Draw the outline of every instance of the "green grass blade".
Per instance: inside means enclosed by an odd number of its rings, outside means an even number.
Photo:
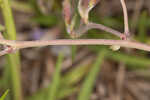
[[[100,69],[100,65],[101,65],[105,55],[105,51],[103,51],[99,53],[96,61],[94,65],[93,66],[93,67],[86,78],[81,89],[81,92],[80,92],[77,100],[89,100],[90,99],[90,95],[92,91],[96,78],[96,76],[97,76]]]
[[[63,56],[61,53],[58,58],[58,60],[56,64],[56,68],[55,73],[54,73],[52,82],[50,86],[49,93],[48,91],[48,95],[47,98],[48,96],[47,100],[56,100],[57,94],[59,87],[60,79],[61,73],[60,75],[61,71],[61,65],[63,60]]]
[[[58,20],[56,16],[52,15],[44,16],[45,15],[41,16],[43,15],[35,17],[32,19],[31,20],[31,21],[35,22],[43,26],[44,26],[48,27],[49,25],[49,27],[54,25],[58,23]]]
[[[67,97],[72,95],[74,93],[78,91],[78,87],[63,87],[63,89],[61,89],[58,93],[58,100],[61,100]]]
[[[77,46],[73,45],[72,48],[72,63],[75,59],[77,48]]]
[[[61,100],[69,96],[78,91],[78,87],[70,86],[66,87],[68,86],[64,87],[63,87],[60,89],[59,90],[57,93],[57,100]],[[46,95],[46,99],[45,98],[45,94],[47,94],[47,93],[49,90],[49,88],[43,88],[41,89],[31,96],[28,97],[24,100],[44,100],[48,100],[47,97]]]
[[[107,57],[107,58],[120,62],[124,62],[126,64],[131,66],[135,68],[149,68],[150,64],[149,58],[137,56],[125,54],[117,52],[109,52],[108,50]]]
[[[19,54],[18,52],[13,54],[7,55],[7,65],[9,65],[5,67],[5,70],[8,70],[4,72],[8,72],[4,74],[7,75],[5,74],[9,74],[6,76],[8,76],[7,80],[8,84],[6,85],[11,86],[13,96],[13,100],[22,100],[22,94],[20,80],[20,67],[19,69],[20,65]],[[4,34],[4,36],[6,39],[15,40],[16,40],[16,30],[15,25],[13,19],[12,12],[10,7],[10,3],[9,0],[0,0],[0,5],[4,19],[5,24],[6,34]],[[10,80],[10,84],[9,82]]]
[[[149,68],[150,64],[149,58],[144,56],[131,55],[127,54],[124,53],[120,51],[114,52],[105,48],[105,52],[107,52],[106,56],[107,58],[118,62],[122,62],[130,66],[132,66],[132,68],[140,68],[138,69],[143,68],[141,69],[145,68]],[[99,48],[101,47],[92,46],[88,46],[90,50],[95,51],[93,52],[97,52],[102,49]]]
[[[146,35],[147,31],[146,33],[148,27],[147,18],[148,20],[147,16],[148,16],[146,11],[142,12],[142,13],[140,17],[138,28],[139,32],[138,35],[138,39],[142,42],[146,42],[147,36]]]
[[[86,65],[82,65],[80,66],[75,66],[72,70],[68,72],[62,77],[61,81],[61,85],[63,86],[67,86],[74,85],[80,81],[87,73],[90,67],[91,66]]]
[[[6,97],[9,91],[10,90],[6,90],[4,94],[0,97],[0,100],[5,100]]]
[[[59,87],[60,87],[58,93],[57,91],[58,96],[57,94],[57,99],[61,99],[59,100],[63,99],[68,96],[76,92],[77,92],[78,88],[79,87],[74,87],[76,83],[78,83],[87,73],[90,67],[90,65],[87,66],[87,64],[84,64],[80,66],[75,66],[72,70],[68,72],[64,75],[61,77],[59,84],[60,84]],[[27,100],[38,100],[36,99],[41,100],[46,100],[44,99],[45,95],[46,94],[48,93],[46,92],[51,93],[47,91],[50,91],[50,88],[49,88],[51,85],[47,88],[43,88],[41,89],[30,97],[27,98]],[[46,96],[47,98],[47,95]]]

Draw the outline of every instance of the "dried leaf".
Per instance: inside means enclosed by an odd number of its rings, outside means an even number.
[[[98,0],[79,0],[78,7],[79,13],[81,17],[86,24],[90,21],[88,19],[89,17],[89,13],[92,9],[93,7],[94,9],[95,5],[100,1]]]
[[[63,12],[65,23],[67,28],[67,32],[70,33],[71,31],[70,27],[72,16],[72,10],[71,5],[69,0],[64,0],[63,5]]]
[[[75,27],[76,15],[74,14],[74,10],[71,4],[71,1],[69,0],[64,0],[63,5],[63,13],[66,26],[67,30],[67,31],[69,34],[73,33],[74,25]]]
[[[71,18],[72,14],[71,9],[71,5],[69,0],[64,0],[63,5],[63,11],[65,22],[66,24],[70,24],[71,22]]]

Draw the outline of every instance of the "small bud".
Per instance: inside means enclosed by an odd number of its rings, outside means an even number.
[[[99,1],[100,0],[90,0],[89,7],[94,7]]]
[[[111,48],[109,49],[112,49],[114,51],[118,51],[120,48],[121,47],[117,45],[113,45],[109,47]]]
[[[79,13],[81,17],[85,23],[86,24],[88,24],[89,20],[88,21],[89,16],[89,12],[93,9],[92,8],[96,7],[94,6],[100,1],[98,0],[79,0],[78,7]]]
[[[70,1],[68,0],[64,0],[63,5],[63,12],[65,23],[67,28],[67,32],[70,33],[70,31],[71,31],[69,27],[70,27],[72,15],[71,9],[72,11]]]
[[[70,0],[64,0],[63,5],[63,13],[66,26],[67,30],[68,33],[71,34],[74,28],[76,19],[76,15],[73,16],[73,11]]]

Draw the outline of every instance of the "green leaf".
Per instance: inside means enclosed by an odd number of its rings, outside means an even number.
[[[72,48],[72,63],[75,59],[77,48],[77,46],[73,45]]]
[[[144,56],[131,55],[130,53],[130,55],[122,52],[121,51],[113,52],[110,50],[106,49],[108,47],[104,46],[102,49],[102,46],[88,46],[90,50],[94,51],[95,52],[100,52],[98,51],[105,48],[105,51],[106,53],[107,51],[106,58],[119,62],[122,62],[130,66],[126,66],[130,68],[142,69],[145,68],[143,69],[148,68],[149,68],[150,64],[149,58]]]
[[[67,87],[63,87],[58,93],[58,99],[62,100],[63,99],[69,96],[78,91],[78,88],[77,87],[69,86]]]
[[[89,65],[82,65],[80,66],[75,66],[72,70],[68,72],[62,77],[61,82],[62,86],[67,86],[74,85],[80,81],[87,73],[90,67]]]
[[[147,36],[146,35],[147,27],[148,29],[147,20],[148,19],[147,16],[148,18],[147,12],[143,11],[145,12],[142,12],[142,13],[139,20],[138,31],[139,29],[138,37],[140,41],[145,42],[146,42]]]
[[[4,94],[0,97],[0,100],[5,100],[6,97],[9,91],[10,90],[6,90]]]
[[[105,51],[101,51],[98,55],[97,59],[94,64],[93,67],[86,78],[81,89],[81,92],[80,92],[77,100],[89,100],[90,99],[90,95],[94,86],[95,80],[96,82],[96,78],[98,74],[98,73],[100,70],[100,65],[101,65],[105,55]]]
[[[44,16],[43,14],[42,16],[38,16],[33,18],[32,21],[44,26],[50,26],[54,25],[58,23],[58,20],[56,16],[52,15]]]
[[[63,56],[61,53],[58,58],[58,60],[56,64],[56,69],[54,74],[53,77],[51,85],[50,85],[47,97],[47,100],[57,100],[56,97],[57,99],[58,88],[59,90],[60,81],[61,73],[60,75],[61,71],[61,65],[63,60]]]

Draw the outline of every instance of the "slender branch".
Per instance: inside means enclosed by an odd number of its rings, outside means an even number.
[[[130,35],[129,26],[128,21],[128,17],[127,8],[124,0],[120,0],[123,10],[124,16],[124,28],[125,26],[124,31],[125,35],[128,36]]]
[[[0,44],[7,45],[8,45],[15,49],[20,49],[34,47],[39,47],[53,45],[117,45],[122,47],[133,48],[141,50],[148,51],[150,52],[150,45],[148,45],[136,42],[121,40],[115,40],[99,39],[80,39],[76,40],[68,39],[57,39],[59,40],[55,40],[41,41],[20,41],[4,40],[0,40]]]
[[[92,22],[90,22],[85,26],[81,27],[77,30],[74,32],[76,33],[78,37],[82,35],[88,31],[88,30],[93,29],[99,29],[104,31],[109,32],[109,33],[119,37],[120,38],[124,40],[125,37],[126,39],[126,35],[125,35],[118,31],[108,27],[101,24],[97,24]]]

